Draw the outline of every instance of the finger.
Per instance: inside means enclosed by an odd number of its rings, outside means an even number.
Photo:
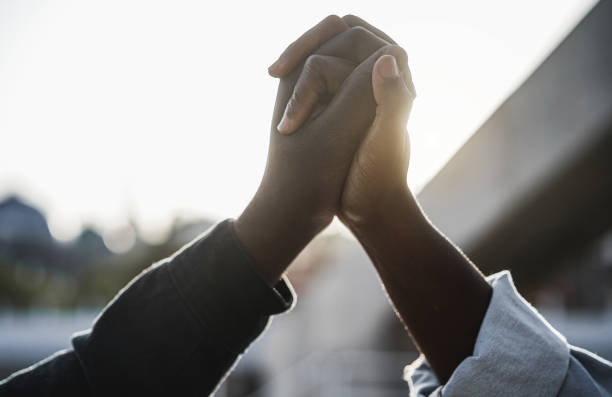
[[[389,36],[381,30],[370,24],[357,16],[348,14],[342,17],[342,20],[350,27],[355,27],[359,26],[364,28],[386,41],[390,44],[396,44],[396,42]]]
[[[414,90],[405,82],[396,60],[392,55],[383,55],[376,62],[372,71],[372,89],[377,108],[372,130],[375,135],[378,131],[389,135],[389,133],[403,136],[411,108],[412,103],[415,97]]]
[[[327,40],[323,40],[317,45],[312,44],[317,40],[313,40],[308,31],[285,50],[277,62],[270,67],[270,74],[276,77],[284,77],[288,74],[309,55],[313,53],[338,57],[348,59],[356,63],[360,63],[377,50],[386,45],[392,44],[392,42],[378,36],[362,26],[356,26],[349,28],[345,26],[343,31],[328,36]],[[364,24],[371,26],[367,24],[364,20]],[[389,38],[386,34],[385,37]]]
[[[405,82],[394,56],[390,55],[384,55],[377,59],[372,71],[372,90],[376,105],[376,111],[374,120],[361,144],[360,150],[365,156],[361,156],[360,167],[368,167],[377,163],[384,168],[384,174],[379,174],[379,179],[391,178],[381,183],[398,183],[396,177],[400,176],[405,183],[406,173],[410,158],[410,146],[406,126],[414,97],[413,93]]]
[[[358,65],[359,64],[381,48],[388,46],[389,43],[361,27],[353,27],[335,36],[320,47],[315,54],[347,59]],[[272,129],[276,129],[280,121],[281,117],[294,90],[294,86],[300,75],[300,67],[296,67],[280,80],[278,88],[272,123]],[[366,74],[370,76],[375,59],[369,65]],[[371,87],[368,86],[369,94],[371,98]]]
[[[358,64],[362,62],[381,48],[390,44],[390,43],[364,28],[359,26],[351,28],[332,38],[322,45],[316,52],[317,54],[337,57],[347,59]]]
[[[320,124],[320,128],[312,127],[316,130],[335,131],[351,131],[363,137],[374,120],[376,108],[376,103],[372,88],[372,70],[377,60],[384,55],[393,55],[399,66],[400,72],[407,67],[407,55],[400,46],[390,45],[380,49],[356,67],[354,71],[347,77],[339,90],[326,108],[314,122]],[[347,144],[357,144],[362,139],[347,139]]]
[[[287,104],[282,118],[277,127],[279,132],[285,134],[289,134],[296,130],[307,118],[318,103],[320,103],[322,98],[336,93],[347,76],[353,71],[355,64],[344,59],[334,57],[317,55],[311,55],[307,60],[301,74],[296,83],[292,95]]]
[[[347,25],[341,18],[336,15],[330,15],[306,32],[295,41],[287,47],[277,60],[268,68],[269,74],[275,77],[283,77],[324,43],[336,35],[348,29]]]

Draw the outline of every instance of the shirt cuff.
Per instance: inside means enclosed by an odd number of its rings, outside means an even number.
[[[212,228],[176,254],[168,263],[170,274],[179,292],[196,317],[209,329],[224,330],[218,336],[228,350],[240,354],[263,330],[267,324],[270,315],[277,314],[291,309],[295,301],[294,291],[285,276],[272,288],[260,275],[234,231],[232,220],[226,220]]]
[[[509,272],[504,271],[486,278],[493,288],[493,294],[476,340],[473,355],[461,362],[445,385],[440,384],[424,358],[420,358],[405,369],[405,378],[409,384],[412,396],[434,396],[442,394],[446,397],[459,396],[515,396],[519,395],[556,396],[561,387],[568,369],[570,355],[569,346],[564,337],[549,324],[516,290]]]

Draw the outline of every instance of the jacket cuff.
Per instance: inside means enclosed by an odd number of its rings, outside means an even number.
[[[459,396],[507,396],[511,395],[556,396],[565,378],[569,363],[569,347],[564,337],[560,334],[527,302],[522,298],[514,287],[510,273],[505,271],[486,278],[493,287],[493,294],[478,335],[473,354],[460,363],[447,383],[441,387],[425,359],[420,359],[406,368],[405,375],[416,396],[434,395],[436,390],[446,397]]]
[[[194,314],[207,329],[224,330],[218,336],[228,350],[238,354],[242,353],[251,342],[263,331],[269,320],[269,316],[289,310],[295,302],[295,295],[291,286],[284,276],[273,288],[261,277],[242,244],[235,234],[232,220],[226,220],[212,228],[176,254],[168,264],[169,272],[179,292]]]

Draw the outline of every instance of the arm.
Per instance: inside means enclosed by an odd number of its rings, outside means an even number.
[[[168,395],[178,392],[182,395],[207,395],[212,392],[245,349],[264,329],[271,315],[287,310],[292,304],[293,296],[289,286],[283,280],[272,288],[263,280],[234,233],[231,221],[226,221],[214,227],[170,258],[150,267],[123,289],[103,311],[90,330],[76,334],[73,338],[73,349],[59,353],[31,367],[17,373],[0,383],[0,395],[107,395],[120,394],[143,395]]]
[[[392,56],[380,54],[371,78],[374,99],[378,108],[370,129],[354,158],[343,191],[338,215],[357,237],[373,261],[399,315],[441,379],[447,379],[458,364],[472,352],[475,340],[492,291],[482,276],[463,254],[428,222],[406,185],[406,170],[408,165],[409,151],[405,134],[405,126],[414,96],[414,91],[405,53],[397,47]],[[302,100],[293,105],[298,111],[288,106],[286,113],[294,119],[286,133],[290,133],[298,127],[313,107],[313,101]],[[295,86],[297,99],[318,97],[308,92],[319,85],[315,81]],[[292,56],[291,47],[279,58],[285,61]],[[372,30],[379,30],[350,15],[351,21],[358,21]]]
[[[343,189],[339,217],[355,234],[370,256],[400,317],[429,362],[420,359],[405,372],[417,395],[454,395],[492,396],[537,395],[541,396],[608,395],[612,389],[612,364],[590,353],[573,348],[517,293],[508,274],[502,273],[485,280],[471,262],[427,220],[405,183],[410,151],[405,128],[415,91],[405,59],[382,56],[377,60],[372,73],[372,88],[377,107],[376,116],[354,159]]]
[[[351,224],[350,228],[364,247],[376,268],[398,314],[441,382],[446,382],[460,362],[472,354],[478,332],[489,303],[491,288],[484,278],[463,253],[441,234],[424,216],[412,194],[407,190],[402,190],[381,208],[373,223],[363,224]]]
[[[418,360],[406,373],[416,395],[477,396],[550,396],[609,395],[612,391],[612,364],[592,354],[569,346],[565,339],[517,293],[507,272],[502,272],[485,280],[472,263],[427,220],[405,184],[409,150],[405,127],[414,95],[414,88],[408,73],[390,57],[384,56],[376,63],[372,77],[372,86],[377,105],[376,118],[356,155],[343,192],[340,217],[355,234],[370,256],[399,315],[428,361]]]
[[[571,347],[515,290],[509,274],[505,272],[484,279],[470,261],[427,220],[406,185],[406,173],[409,157],[409,147],[405,127],[415,93],[405,55],[397,50],[392,56],[381,56],[374,66],[371,82],[377,109],[372,125],[355,156],[344,186],[338,215],[365,247],[380,275],[398,314],[429,361],[420,359],[407,369],[406,375],[415,395],[440,395],[440,391],[449,396],[500,396],[533,395],[543,396],[608,395],[612,387],[612,364],[592,354]],[[294,131],[314,107],[312,98],[321,95],[315,88],[321,85],[321,80],[307,78],[306,72],[302,84],[296,84],[296,97],[302,99],[287,106],[286,116],[293,119],[283,127],[286,134]],[[281,65],[292,64],[291,56],[304,54],[304,44],[298,40],[278,59]],[[346,24],[357,24],[393,43],[388,36],[355,16],[345,16]],[[270,71],[274,74],[284,73],[276,66]]]
[[[447,380],[460,362],[471,354],[490,299],[491,289],[483,277],[463,254],[428,222],[405,183],[410,151],[405,128],[415,94],[415,90],[406,65],[398,64],[392,57],[383,57],[377,63],[372,76],[372,87],[377,105],[377,115],[368,134],[356,155],[344,189],[340,217],[360,241],[373,262],[398,313],[417,345],[428,359],[433,370],[443,383]]]
[[[375,266],[398,314],[417,345],[428,359],[432,368],[441,382],[445,382],[461,361],[470,356],[491,296],[491,288],[484,278],[469,260],[429,222],[406,185],[406,177],[410,149],[405,129],[415,92],[407,66],[401,66],[392,57],[382,57],[376,65],[372,78],[372,86],[377,105],[377,116],[355,159],[344,190],[340,217],[361,242]]]

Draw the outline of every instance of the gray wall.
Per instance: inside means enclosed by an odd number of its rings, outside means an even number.
[[[494,113],[430,183],[419,193],[419,200],[432,221],[487,271],[510,267],[524,278],[537,278],[540,272],[546,272],[546,264],[565,249],[591,239],[612,224],[612,127],[612,1],[604,1],[596,5],[574,30],[535,71]]]

